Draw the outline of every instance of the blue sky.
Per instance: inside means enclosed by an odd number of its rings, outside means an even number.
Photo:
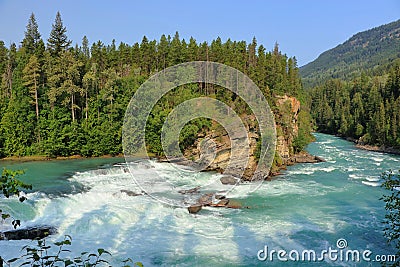
[[[70,39],[75,43],[80,43],[85,34],[91,43],[100,40],[107,44],[113,39],[131,44],[141,41],[144,34],[151,39],[158,39],[164,33],[173,36],[176,30],[185,40],[192,36],[198,41],[210,41],[219,36],[224,40],[229,39],[251,41],[254,35],[259,44],[263,44],[268,50],[272,50],[274,43],[278,42],[282,51],[290,56],[296,56],[300,66],[315,59],[322,52],[343,42],[355,33],[393,21],[400,18],[400,0],[365,1],[318,0],[293,1],[266,1],[205,0],[199,1],[133,1],[51,0],[0,0],[0,39],[8,45],[12,42],[18,43],[22,40],[27,22],[31,12],[35,12],[42,38],[47,39],[57,11],[60,11]]]

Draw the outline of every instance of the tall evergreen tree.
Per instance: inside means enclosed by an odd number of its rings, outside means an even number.
[[[91,57],[90,56],[89,42],[87,37],[85,36],[87,35],[85,35],[82,40],[82,49],[81,47],[83,55],[87,58]]]
[[[25,36],[22,42],[22,46],[26,48],[26,52],[28,55],[36,53],[41,39],[41,36],[39,32],[38,27],[34,13],[32,13],[29,19],[28,23],[26,27]]]
[[[38,91],[40,71],[38,60],[36,56],[32,55],[29,60],[29,61],[23,70],[23,75],[24,85],[29,88],[29,91],[33,96],[34,101],[33,102],[35,106],[36,116],[37,122],[39,119],[39,112]]]
[[[52,26],[52,30],[49,37],[47,45],[48,49],[50,50],[53,55],[59,55],[60,52],[67,49],[71,43],[66,34],[67,30],[65,26],[63,24],[61,17],[60,12],[57,12],[54,24]]]

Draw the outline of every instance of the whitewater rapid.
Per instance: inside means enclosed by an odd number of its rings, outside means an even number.
[[[71,248],[72,254],[77,255],[83,251],[94,251],[102,247],[114,255],[110,260],[114,266],[122,266],[121,261],[128,258],[143,262],[144,266],[266,266],[257,259],[257,252],[267,244],[276,249],[311,249],[321,250],[334,245],[337,239],[345,237],[352,248],[370,249],[377,253],[389,252],[394,249],[387,246],[382,235],[384,208],[379,199],[384,192],[379,186],[381,182],[380,173],[399,165],[399,157],[378,153],[361,151],[352,147],[351,143],[327,135],[317,134],[317,141],[308,147],[310,152],[325,158],[327,162],[315,164],[301,164],[289,167],[285,173],[272,181],[263,183],[257,191],[250,193],[246,185],[236,187],[228,194],[250,209],[229,209],[206,207],[197,215],[189,214],[186,208],[165,205],[144,194],[130,197],[126,192],[140,193],[141,189],[134,181],[125,163],[110,164],[83,171],[77,170],[61,179],[60,194],[45,189],[27,193],[28,200],[21,204],[15,199],[1,200],[0,208],[9,208],[14,215],[23,219],[23,227],[42,225],[56,226],[58,233],[48,238],[49,242],[63,239],[64,235],[71,235],[73,239]],[[220,175],[215,173],[180,173],[179,169],[153,161],[136,167],[139,172],[152,176],[155,170],[186,188],[195,187],[209,181],[219,180]],[[7,259],[21,254],[20,248],[32,241],[0,241],[0,255]],[[211,189],[222,191],[226,189],[222,184]],[[41,176],[44,185],[52,182]],[[280,266],[278,262],[267,262],[272,266]],[[325,265],[335,266],[339,263],[325,262]],[[1,224],[3,230],[10,225]],[[341,263],[342,267],[354,265]],[[290,266],[303,265],[296,262]]]

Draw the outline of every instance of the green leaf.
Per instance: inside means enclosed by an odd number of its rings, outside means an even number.
[[[81,263],[82,261],[82,259],[80,258],[75,258],[74,261],[76,263]]]
[[[9,260],[6,262],[10,263],[14,262],[20,258],[14,258]]]
[[[99,247],[98,252],[99,256],[100,256],[106,251],[104,249],[100,248]]]
[[[65,267],[73,264],[73,262],[69,259],[68,259],[64,261],[64,265]]]
[[[53,261],[45,261],[45,266],[48,266],[53,264],[55,262]]]

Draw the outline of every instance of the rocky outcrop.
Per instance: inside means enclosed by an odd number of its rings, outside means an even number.
[[[238,209],[242,208],[242,206],[240,202],[227,198],[223,195],[219,195],[218,193],[208,193],[201,195],[198,199],[196,204],[189,206],[188,209],[189,213],[194,214],[198,213],[202,208],[202,207],[207,206],[221,208],[225,208]],[[250,207],[245,207],[248,208]]]
[[[38,226],[40,227],[35,227],[19,229],[6,231],[4,232],[0,232],[0,240],[14,240],[31,239],[29,240],[41,239],[53,234],[57,233],[57,232],[56,228],[49,226]]]
[[[187,208],[190,214],[196,214],[202,210],[202,208],[206,206],[220,208],[225,208],[238,209],[242,208],[241,203],[236,200],[230,199],[225,196],[223,192],[201,193],[197,187],[191,189],[178,191],[179,193],[184,194],[190,194],[195,197],[197,194],[197,198],[196,202],[188,207]],[[249,208],[248,206],[244,208]]]
[[[257,166],[257,162],[254,154],[257,144],[258,136],[255,117],[251,115],[242,118],[246,125],[249,139],[249,148],[245,147],[239,147],[237,153],[231,154],[231,139],[225,130],[216,126],[215,129],[205,134],[199,134],[197,139],[192,147],[186,150],[184,154],[185,158],[190,159],[197,162],[201,161],[210,162],[204,170],[207,171],[212,171],[223,172],[227,167],[230,162],[235,162],[238,167],[231,168],[229,173],[224,173],[228,175],[222,178],[221,182],[225,184],[237,184],[236,178],[244,180],[248,179],[252,177]],[[206,157],[200,152],[212,146],[214,146],[215,152],[215,158],[210,158]],[[243,163],[242,154],[249,155],[247,165]],[[234,142],[236,137],[231,137]],[[182,160],[181,163],[185,164]]]
[[[301,107],[299,100],[294,97],[285,95],[283,96],[274,96],[275,102],[273,109],[275,117],[277,137],[274,168],[269,173],[257,173],[259,179],[266,179],[268,176],[277,175],[280,169],[284,169],[286,165],[291,165],[297,163],[315,163],[323,160],[304,152],[295,155],[293,147],[293,141],[298,135],[299,130],[298,123],[298,118]],[[231,141],[226,131],[221,128],[214,127],[214,130],[206,133],[200,133],[197,140],[191,148],[187,149],[184,153],[185,158],[198,162],[202,160],[206,162],[212,161],[205,169],[207,171],[214,171],[223,172],[228,165],[230,160],[238,160],[239,155],[231,155]],[[239,168],[231,173],[226,178],[222,178],[221,182],[228,184],[234,184],[234,180],[229,176],[239,178],[242,180],[248,180],[252,178],[257,167],[257,161],[255,157],[255,153],[259,137],[255,115],[246,115],[241,117],[247,129],[250,143],[250,155],[248,163],[246,167]],[[215,150],[215,158],[210,159],[202,155],[201,151],[205,149],[210,149],[211,145]],[[181,159],[181,164],[185,164]]]
[[[288,161],[287,160],[286,165],[292,165],[298,163],[314,163],[325,162],[325,160],[323,158],[316,156],[310,154],[304,151],[290,157]]]
[[[282,165],[286,165],[290,158],[294,153],[293,148],[293,142],[294,138],[298,136],[298,115],[300,111],[300,101],[295,98],[286,95],[282,96],[275,96],[276,100],[276,104],[275,117],[277,133],[277,143],[276,148],[277,156],[282,160]]]

